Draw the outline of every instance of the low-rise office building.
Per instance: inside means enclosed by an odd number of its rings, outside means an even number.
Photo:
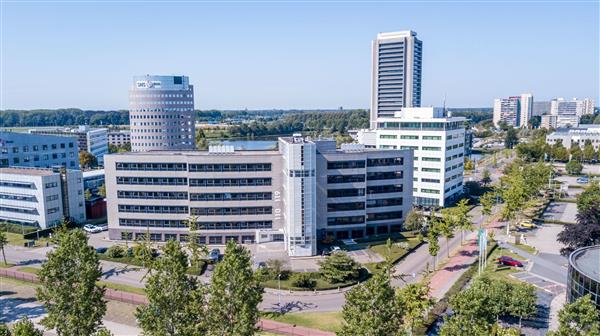
[[[567,284],[567,302],[571,303],[581,297],[587,295],[591,295],[591,300],[600,311],[600,245],[581,248],[576,250],[569,256],[569,262]]]
[[[60,166],[78,170],[80,167],[78,157],[78,141],[76,137],[69,137],[10,132],[0,132],[0,167],[6,167],[13,166],[46,168]]]
[[[41,134],[65,136],[73,137],[74,135],[78,140],[78,144],[79,150],[86,151],[94,155],[97,159],[100,166],[102,166],[104,161],[104,155],[108,153],[108,143],[107,136],[108,130],[105,128],[91,128],[87,126],[80,126],[77,128],[51,128],[33,129],[28,132],[35,134]]]
[[[582,125],[577,128],[559,128],[554,132],[546,136],[546,141],[550,146],[560,141],[565,148],[569,149],[574,143],[579,145],[583,150],[586,140],[590,141],[596,151],[600,150],[600,125]]]
[[[48,169],[36,168],[10,167],[8,168],[0,168],[0,221],[36,227],[43,229],[59,225],[64,217],[79,223],[85,221],[85,210],[82,175],[80,170],[67,170],[63,168]]]
[[[177,151],[135,152],[108,155],[105,166],[108,209],[109,237],[113,239],[133,239],[142,237],[150,229],[150,239],[157,241],[172,239],[186,240],[189,236],[189,220],[194,221],[199,231],[201,243],[223,244],[229,239],[244,243],[257,243],[269,241],[283,241],[290,256],[308,256],[317,254],[317,238],[329,235],[358,237],[377,232],[382,233],[400,229],[412,200],[410,191],[412,187],[411,172],[412,152],[405,150],[381,151],[358,148],[335,150],[335,141],[312,141],[298,136],[279,138],[278,150],[236,151],[230,146],[211,146],[208,151]]]
[[[369,135],[358,136],[359,138],[374,141],[377,149],[409,149],[414,151],[413,192],[413,201],[415,205],[439,207],[447,206],[457,200],[463,194],[463,181],[465,146],[465,138],[464,117],[457,117],[445,116],[443,109],[430,107],[422,108],[405,108],[395,114],[394,118],[377,118],[378,128],[374,130],[363,130],[367,133],[375,133],[375,136]]]
[[[132,133],[128,130],[121,130],[119,131],[111,131],[107,133],[107,139],[109,144],[117,146],[121,146],[126,145],[131,143],[131,139],[130,134]]]

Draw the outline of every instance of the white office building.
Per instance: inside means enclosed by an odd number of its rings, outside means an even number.
[[[494,100],[493,113],[493,122],[496,127],[499,127],[501,122],[504,122],[507,126],[521,128],[527,127],[530,120],[533,114],[533,109],[534,103],[532,94],[527,93],[519,96],[512,96],[507,98],[497,99]]]
[[[0,167],[7,167],[11,166],[28,167],[48,168],[57,166],[61,166],[70,169],[80,169],[78,157],[78,139],[74,136],[71,137],[10,132],[0,132]]]
[[[208,151],[165,151],[121,153],[108,155],[105,166],[109,233],[111,239],[134,239],[142,237],[150,230],[150,240],[163,241],[170,239],[187,240],[189,236],[188,221],[191,215],[196,217],[200,243],[219,245],[231,240],[243,243],[283,242],[288,255],[297,257],[317,255],[317,241],[329,235],[339,238],[350,237],[355,238],[401,230],[409,206],[412,202],[411,192],[412,188],[412,153],[408,150],[380,150],[352,147],[336,150],[334,140],[312,140],[296,136],[279,138],[277,150],[235,150],[230,146],[211,146]]]
[[[83,189],[82,174],[80,170],[50,169],[16,167],[0,168],[0,221],[36,227],[43,229],[55,226],[61,223],[64,217],[76,222],[85,222],[85,207]]]
[[[600,125],[581,125],[576,128],[560,128],[546,137],[546,142],[551,146],[558,142],[562,142],[563,146],[568,149],[574,144],[578,144],[583,149],[586,141],[589,140],[596,151],[600,150]]]
[[[443,207],[455,201],[462,195],[463,189],[464,153],[465,140],[464,117],[457,117],[445,116],[442,108],[426,107],[422,108],[405,108],[395,113],[394,117],[377,119],[377,130],[363,130],[363,132],[376,134],[368,136],[362,135],[363,139],[375,139],[375,143],[364,144],[374,146],[378,149],[410,149],[414,151],[413,192],[413,201],[415,205]]]
[[[378,117],[393,117],[394,113],[404,107],[419,107],[421,103],[422,53],[422,42],[417,37],[417,33],[412,31],[379,33],[372,44],[372,80],[371,113],[371,129],[378,127],[375,121]]]
[[[126,145],[131,143],[130,133],[132,133],[128,130],[122,130],[118,131],[111,131],[107,133],[107,139],[109,144],[117,146],[121,146]]]
[[[589,98],[581,99],[574,98],[570,100],[567,100],[563,98],[559,98],[551,100],[550,114],[555,115],[575,115],[581,117],[581,116],[594,113],[594,100]]]
[[[92,128],[88,126],[80,126],[76,128],[42,128],[29,130],[29,133],[36,134],[42,134],[75,137],[77,137],[79,150],[88,152],[97,157],[98,165],[102,166],[104,162],[104,155],[108,153],[108,141],[107,137],[108,131],[106,128]]]

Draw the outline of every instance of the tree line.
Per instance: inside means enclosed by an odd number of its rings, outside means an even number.
[[[54,126],[91,125],[96,126],[119,125],[129,125],[129,112],[125,110],[111,111],[93,111],[70,108],[66,109],[60,109],[50,110],[46,109],[32,110],[5,110],[0,112],[0,124],[4,127],[31,127]]]

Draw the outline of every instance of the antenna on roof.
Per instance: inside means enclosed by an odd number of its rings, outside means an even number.
[[[445,117],[447,115],[446,104],[446,93],[444,93],[443,106],[443,113]]]

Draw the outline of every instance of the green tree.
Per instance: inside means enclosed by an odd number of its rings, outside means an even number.
[[[341,330],[336,333],[339,336],[352,336],[361,335],[384,336],[404,335],[398,322],[401,316],[398,310],[399,306],[396,302],[394,291],[390,284],[389,274],[388,270],[382,270],[375,273],[372,278],[365,282],[355,286],[345,294],[346,301],[342,309],[342,316],[344,320]]]
[[[48,314],[41,322],[48,329],[55,328],[58,335],[79,336],[89,336],[101,325],[103,317],[106,311],[106,302],[103,298],[104,289],[96,284],[102,274],[97,254],[87,243],[89,237],[81,230],[64,231],[55,233],[58,244],[56,249],[47,253],[47,261],[43,264],[38,276],[41,286],[37,288],[37,297],[39,301],[43,302]]]
[[[12,336],[42,336],[43,332],[35,327],[32,321],[24,317],[13,325]]]
[[[552,145],[551,150],[551,154],[553,159],[559,161],[567,161],[569,158],[569,153],[567,149],[563,146],[562,140],[558,140]]]
[[[584,148],[582,153],[583,159],[584,161],[588,161],[588,162],[596,159],[597,158],[595,149],[594,148],[590,139],[586,139],[584,144]]]
[[[162,335],[187,335],[192,336],[206,333],[205,309],[206,303],[206,287],[198,284],[194,277],[187,276],[188,259],[179,242],[170,239],[163,248],[163,254],[154,262],[152,271],[148,278],[145,290],[149,303],[145,305],[138,306],[135,313],[137,320],[145,335]],[[190,304],[194,305],[194,309],[190,309]]]
[[[464,232],[467,231],[473,230],[473,224],[471,220],[471,217],[469,213],[470,209],[468,205],[469,199],[463,198],[458,202],[454,208],[452,208],[452,213],[454,217],[453,221],[454,221],[455,225],[454,226],[461,230],[461,245],[464,240]]]
[[[424,225],[425,225],[425,221],[424,217],[420,212],[420,211],[414,208],[412,208],[408,214],[404,223],[404,227],[406,230],[415,231],[423,231]]]
[[[314,288],[316,285],[316,281],[312,278],[310,274],[305,272],[297,272],[299,273],[294,273],[291,278],[292,285],[296,287],[303,288]]]
[[[511,315],[519,318],[519,328],[521,328],[522,323],[522,319],[528,317],[533,316],[537,312],[536,303],[536,296],[534,287],[528,284],[522,283],[524,284],[519,284],[513,285],[509,299],[509,310]]]
[[[428,247],[428,251],[430,255],[434,258],[434,262],[433,269],[436,270],[437,258],[440,248],[439,241],[438,242],[439,237],[439,233],[435,227],[430,227],[430,228],[427,235]]]
[[[5,254],[5,246],[8,245],[8,240],[4,232],[0,231],[0,249],[2,253],[5,266],[6,264],[7,266],[7,262]]]
[[[445,208],[441,210],[442,216],[442,220],[437,221],[437,227],[436,231],[438,231],[440,235],[446,239],[446,243],[447,257],[450,258],[449,251],[449,240],[454,237],[454,230],[457,222],[454,209]]]
[[[320,272],[323,278],[332,283],[340,283],[349,280],[353,280],[359,278],[360,265],[344,252],[336,252],[328,256],[323,260],[319,262],[320,268]]]
[[[97,166],[98,162],[96,157],[92,154],[90,152],[84,151],[80,151],[79,154],[79,159],[80,165],[82,169],[89,169]]]
[[[98,195],[104,198],[106,197],[106,186],[105,184],[101,184],[103,185],[99,186],[98,191]]]
[[[469,171],[470,171],[475,169],[475,165],[473,161],[468,158],[465,158],[464,163],[464,170]]]
[[[92,195],[91,191],[89,189],[85,189],[84,196],[85,200],[89,200],[88,201],[91,199]]]
[[[415,328],[423,327],[425,323],[427,313],[435,302],[429,295],[430,289],[428,283],[416,283],[414,284],[408,284],[402,288],[397,293],[397,303],[402,314],[402,323],[408,335],[413,335]]]
[[[11,334],[10,330],[6,324],[0,324],[0,336],[11,336]]]
[[[583,165],[579,162],[574,160],[570,160],[565,166],[565,168],[569,174],[574,175],[580,175],[583,169]]]
[[[284,263],[282,260],[278,259],[270,259],[266,261],[267,269],[268,272],[271,279],[277,279],[281,276],[282,280],[286,278],[288,273],[284,268]]]
[[[258,306],[262,299],[263,290],[252,272],[251,255],[248,250],[232,241],[228,241],[223,260],[217,264],[212,277],[209,293],[210,300],[208,306],[209,330],[207,334],[212,336],[229,335],[249,336],[254,334],[256,324],[260,316]]]
[[[488,169],[484,169],[482,175],[482,179],[481,181],[484,186],[486,186],[492,182],[491,175],[490,171]]]
[[[198,272],[200,272],[200,266],[204,257],[209,254],[208,248],[203,244],[199,244],[199,237],[197,220],[197,216],[190,216],[188,219],[188,224],[190,232],[189,238],[187,246],[191,253],[190,259],[192,268]]]
[[[558,235],[558,241],[566,246],[560,251],[563,255],[567,256],[576,249],[578,248],[600,244],[600,183],[593,183],[577,196],[577,223],[572,225],[566,225]]]
[[[491,192],[487,192],[481,196],[479,200],[482,207],[481,211],[483,216],[489,216],[492,214],[492,210],[495,203],[496,197],[495,193]]]
[[[589,336],[596,336],[600,335],[600,313],[595,306],[589,294],[579,298],[573,302],[565,305],[559,312],[559,325],[558,330],[550,332],[548,336],[570,336],[574,335]]]
[[[108,329],[104,328],[101,328],[95,332],[94,335],[95,336],[113,336],[113,335]]]
[[[472,336],[489,336],[489,328],[487,322],[481,319],[474,318],[470,318],[462,315],[454,315],[450,317],[446,317],[440,331],[440,336],[463,336],[467,335]]]
[[[572,161],[573,160],[578,161],[582,161],[583,157],[583,152],[580,147],[578,143],[574,142],[573,142],[569,151],[569,153]]]
[[[517,132],[514,128],[511,127],[507,129],[504,140],[504,144],[506,149],[511,149],[518,143],[518,139]]]

